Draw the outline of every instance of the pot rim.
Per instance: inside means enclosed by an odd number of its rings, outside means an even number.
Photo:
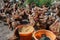
[[[38,40],[35,36],[36,33],[40,31],[44,31],[42,30],[47,31],[48,31],[53,34],[54,34],[54,35],[56,39],[56,35],[52,32],[48,30],[43,29],[41,30],[35,31],[32,36],[35,40]]]

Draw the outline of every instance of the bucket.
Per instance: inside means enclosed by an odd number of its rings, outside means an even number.
[[[32,33],[34,32],[34,28],[32,26],[28,26],[31,28],[28,29],[32,31],[28,32],[24,32],[26,33],[19,31],[20,40],[32,40]],[[21,28],[22,29],[24,26]]]
[[[40,36],[43,34],[45,34],[48,38],[49,36],[50,40],[56,40],[56,35],[52,32],[48,30],[39,30],[33,33],[33,38],[36,40],[42,37]]]

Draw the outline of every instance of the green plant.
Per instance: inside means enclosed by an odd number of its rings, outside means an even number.
[[[26,4],[30,4],[34,5],[31,3],[34,3],[38,6],[46,5],[49,6],[51,5],[51,0],[26,0],[25,3]]]

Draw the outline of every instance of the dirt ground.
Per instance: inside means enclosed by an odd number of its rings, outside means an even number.
[[[8,25],[4,25],[4,22],[3,22],[1,23],[0,24],[0,40],[8,40],[9,36],[10,38],[13,33],[13,31],[9,30]],[[1,21],[0,20],[0,22],[1,22]]]

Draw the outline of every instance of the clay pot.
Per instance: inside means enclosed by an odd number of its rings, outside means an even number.
[[[34,32],[34,28],[32,26],[33,31],[32,29],[31,32],[24,33],[20,32],[19,31],[20,39],[21,40],[32,40],[32,33]],[[31,29],[30,27],[29,29]]]
[[[55,40],[56,39],[56,35],[50,31],[48,30],[39,30],[33,33],[33,35],[34,39],[36,40],[40,38],[41,38],[42,33],[43,34],[47,34],[45,35],[51,39],[49,40]]]

